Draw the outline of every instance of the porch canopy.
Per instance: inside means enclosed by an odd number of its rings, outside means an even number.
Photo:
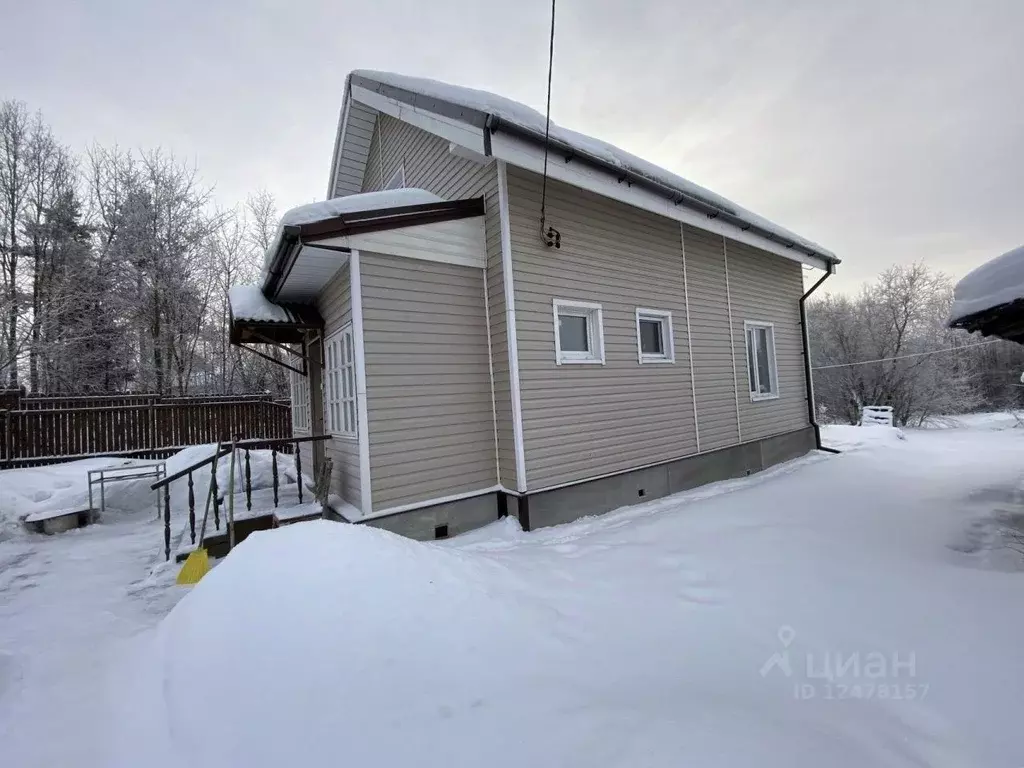
[[[979,266],[960,281],[954,290],[954,299],[949,326],[1000,338],[1024,344],[1024,245]]]
[[[283,303],[279,304],[272,302],[264,296],[261,286],[257,284],[231,286],[229,293],[230,329],[230,342],[236,345],[268,343],[278,345],[301,344],[307,331],[321,330],[324,322],[314,306],[308,305]]]
[[[484,203],[482,198],[447,201],[423,189],[404,188],[345,196],[292,209],[284,215],[276,236],[267,251],[261,288],[267,298],[276,303],[311,304],[326,285],[348,261],[351,250],[367,250],[412,258],[435,259],[441,253],[446,262],[485,267]]]
[[[323,331],[324,321],[314,306],[317,296],[348,262],[353,249],[363,249],[418,259],[437,260],[482,268],[486,265],[483,198],[448,201],[422,189],[405,188],[352,195],[300,206],[285,213],[266,254],[260,283],[234,286],[229,291],[231,343],[268,357],[248,344],[271,344],[302,360],[302,369],[294,368],[275,357],[273,361],[304,374],[307,370],[305,343],[309,332]],[[301,353],[291,346],[302,345]]]

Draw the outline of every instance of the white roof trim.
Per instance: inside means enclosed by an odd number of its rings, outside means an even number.
[[[637,187],[619,183],[608,175],[580,164],[581,163],[548,162],[549,177],[595,193],[743,243],[796,262],[824,270],[829,267],[826,261],[794,248],[789,248],[725,222],[716,220],[682,205],[674,205],[666,198]],[[495,133],[491,140],[492,155],[512,165],[538,173],[543,172],[543,152],[535,145],[504,133]]]
[[[829,266],[826,259],[810,255],[797,247],[789,248],[782,244],[681,205],[675,205],[668,199],[650,191],[618,182],[609,174],[580,163],[548,162],[548,176],[571,185],[755,247],[796,262],[824,270]],[[489,147],[485,130],[369,90],[360,86],[350,88],[351,99],[367,107],[412,125],[480,155],[485,155]],[[536,145],[501,130],[490,135],[490,155],[511,165],[538,173],[543,172],[543,151]],[[762,225],[770,223],[752,214]],[[779,226],[779,232],[789,232]]]

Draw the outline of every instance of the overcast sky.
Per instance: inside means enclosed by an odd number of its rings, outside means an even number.
[[[892,263],[921,259],[955,275],[1024,242],[1024,3],[1019,0],[821,0],[631,1],[623,0],[558,0],[552,116],[559,124],[600,137],[683,175],[835,251],[844,260],[833,286],[850,290]],[[544,109],[549,4],[545,1],[379,0],[358,3],[335,0],[121,0],[0,0],[1,38],[0,98],[17,98],[42,111],[62,139],[80,151],[94,140],[132,147],[163,147],[195,162],[223,205],[232,205],[260,186],[270,189],[284,208],[324,197],[345,74],[353,68],[386,69],[491,90]]]

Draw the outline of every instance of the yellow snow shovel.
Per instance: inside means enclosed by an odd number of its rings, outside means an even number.
[[[207,550],[204,546],[206,526],[215,485],[212,481],[207,496],[206,505],[200,532],[199,547],[188,555],[176,579],[177,585],[195,585],[210,569],[209,558]],[[212,466],[212,474],[215,478],[221,449],[221,445],[218,443]]]

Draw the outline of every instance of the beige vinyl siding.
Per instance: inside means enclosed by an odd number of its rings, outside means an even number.
[[[730,239],[727,244],[742,435],[744,441],[761,438],[794,430],[808,425],[799,306],[799,300],[804,289],[801,265]],[[779,398],[757,401],[750,400],[743,321],[771,322],[774,326],[774,337],[779,385]]]
[[[701,451],[705,452],[737,443],[740,437],[738,429],[733,354],[730,344],[730,323],[726,279],[726,267],[723,237],[684,224],[683,233],[687,274],[696,399]],[[737,372],[745,360],[737,352],[736,366]]]
[[[360,257],[364,322],[364,339],[373,506],[374,511],[490,487],[496,485],[495,450],[485,314],[483,272],[479,269],[363,252]]]
[[[351,101],[345,127],[344,145],[339,150],[339,156],[334,179],[333,196],[338,197],[359,193],[364,175],[363,169],[368,159],[368,155],[375,123],[376,110],[356,102]]]
[[[539,237],[541,176],[509,167],[508,178],[527,482],[530,491],[687,455],[696,451],[679,223],[560,183],[548,181],[547,222],[562,232],[561,249],[545,248]],[[552,299],[577,300],[602,304],[606,365],[556,365]],[[639,364],[635,312],[637,307],[672,311],[675,364]]]
[[[485,220],[487,257],[486,284],[490,328],[501,483],[514,490],[517,482],[511,400],[506,319],[500,238],[500,219],[496,167],[493,162],[483,165],[451,154],[446,140],[385,115],[379,115],[372,135],[363,182],[363,191],[377,191],[400,167],[404,167],[406,186],[425,189],[449,200],[484,197],[486,210]],[[380,162],[383,157],[383,173]]]
[[[496,185],[496,172],[494,163],[481,164],[449,153],[449,142],[414,126],[382,114],[377,119],[371,141],[363,183],[363,192],[380,190],[400,168],[404,168],[406,186],[424,189],[449,200],[484,196],[486,189]]]
[[[361,504],[361,493],[358,439],[333,437],[325,443],[325,453],[334,460],[331,490],[358,508]],[[317,298],[316,306],[324,320],[324,335],[325,339],[351,322],[350,270],[347,262],[334,276]],[[311,451],[305,450],[302,457],[304,473],[313,478],[314,473],[311,460]],[[317,393],[321,398],[323,393]]]

